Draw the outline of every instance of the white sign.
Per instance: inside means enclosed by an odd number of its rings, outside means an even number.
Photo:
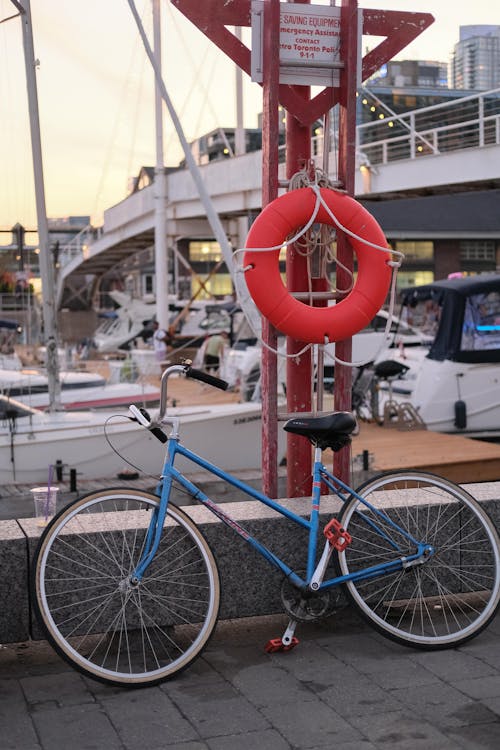
[[[279,53],[280,65],[279,83],[299,85],[317,85],[339,87],[339,71],[342,66],[340,59],[340,7],[290,3],[280,3]],[[252,42],[251,75],[253,81],[263,82],[263,41],[264,3],[260,0],[252,0]]]

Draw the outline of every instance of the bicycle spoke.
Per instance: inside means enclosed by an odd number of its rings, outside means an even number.
[[[363,615],[385,635],[401,642],[424,647],[441,647],[457,645],[481,631],[494,615],[500,599],[500,557],[498,537],[492,524],[471,496],[448,481],[432,475],[409,471],[392,473],[369,481],[357,492],[371,504],[372,510],[354,496],[344,507],[339,520],[352,537],[351,545],[333,558],[341,576],[401,559],[401,568],[391,573],[346,583],[347,593]],[[430,548],[430,554],[415,562],[406,562],[418,553],[417,547],[410,542],[411,537]],[[385,520],[386,516],[402,530],[397,531]],[[399,552],[394,550],[394,543],[398,544]]]
[[[80,670],[94,677],[118,684],[153,684],[170,676],[186,666],[199,654],[215,626],[219,599],[218,577],[215,562],[205,542],[194,525],[182,511],[170,505],[158,550],[141,580],[136,581],[132,575],[145,554],[149,525],[159,499],[144,492],[93,493],[68,507],[57,521],[48,527],[42,539],[36,567],[36,604],[48,636],[54,646]]]

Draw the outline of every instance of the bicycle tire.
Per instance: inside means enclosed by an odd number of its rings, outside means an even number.
[[[87,494],[64,508],[50,523],[41,537],[33,562],[31,580],[34,608],[48,641],[61,656],[83,674],[106,683],[131,687],[150,686],[166,680],[186,668],[204,649],[217,623],[220,599],[220,581],[215,559],[204,537],[189,516],[173,504],[169,503],[159,549],[138,586],[130,586],[130,575],[141,556],[151,513],[159,505],[159,497],[147,492],[117,488]]]
[[[375,578],[345,582],[344,589],[348,598],[366,621],[384,636],[399,643],[423,649],[439,649],[455,647],[478,635],[494,617],[499,605],[500,591],[500,545],[498,535],[491,520],[474,498],[460,487],[445,479],[429,473],[413,471],[396,471],[380,475],[363,483],[356,492],[420,541],[432,544],[435,551],[424,564],[411,565]],[[345,550],[334,552],[333,560],[338,574],[345,575],[369,566],[391,561],[416,552],[415,546],[372,511],[368,511],[353,494],[339,514],[339,522],[353,539]],[[377,523],[382,535],[375,532],[369,521]],[[399,545],[399,552],[391,546],[391,542]]]

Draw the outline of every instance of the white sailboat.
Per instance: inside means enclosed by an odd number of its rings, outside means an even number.
[[[146,430],[128,418],[126,412],[107,411],[59,412],[45,413],[0,395],[0,484],[16,483],[46,484],[49,466],[60,462],[67,469],[75,468],[81,479],[112,478],[131,465],[143,474],[158,478],[161,471],[165,446]],[[261,404],[230,403],[203,406],[169,408],[169,415],[182,416],[181,438],[192,449],[225,469],[233,471],[258,468],[261,462],[260,445],[255,438],[261,428]],[[181,470],[194,472],[196,468],[180,459],[178,465]],[[281,430],[279,457],[283,457],[285,449],[284,434]]]

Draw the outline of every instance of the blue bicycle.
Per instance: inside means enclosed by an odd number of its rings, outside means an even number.
[[[32,573],[32,592],[35,609],[48,639],[58,653],[84,674],[104,682],[133,687],[151,685],[176,675],[201,654],[217,623],[221,588],[216,561],[202,533],[187,513],[168,500],[174,483],[199,501],[283,574],[282,601],[290,620],[282,637],[269,641],[268,650],[288,650],[297,642],[294,633],[297,622],[324,616],[329,611],[330,598],[340,585],[361,615],[383,635],[405,645],[429,649],[455,647],[480,633],[495,615],[500,597],[500,562],[499,539],[493,523],[474,498],[463,489],[440,477],[415,471],[392,472],[369,480],[355,492],[322,465],[322,451],[329,446],[335,451],[347,444],[357,422],[348,412],[289,420],[283,429],[307,438],[314,446],[313,490],[309,515],[306,519],[203,459],[180,442],[180,419],[166,416],[167,378],[174,372],[223,388],[226,383],[187,364],[171,366],[163,373],[159,417],[153,423],[145,412],[131,406],[135,419],[168,445],[157,494],[122,488],[92,492],[65,507],[45,529],[35,555]],[[246,530],[174,467],[176,456],[182,456],[269,507],[306,531],[302,571],[294,570]],[[324,524],[320,524],[320,504],[323,485],[342,502],[341,512]],[[170,425],[168,439],[162,427]]]

